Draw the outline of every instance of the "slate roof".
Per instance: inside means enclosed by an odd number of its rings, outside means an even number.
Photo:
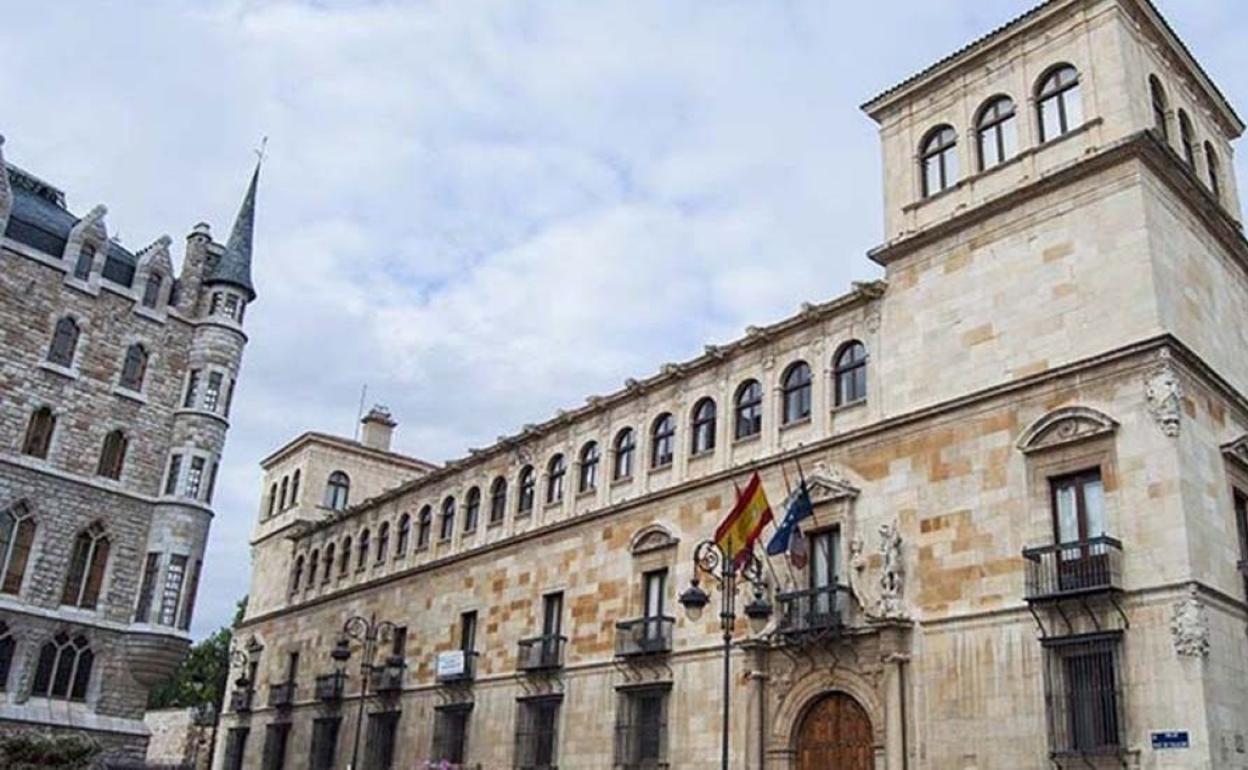
[[[249,294],[249,299],[255,299],[255,291],[252,283],[251,272],[252,249],[254,230],[255,202],[260,163],[257,163],[225,249],[224,253],[211,267],[204,280],[204,284],[217,283],[227,283],[246,289]]]

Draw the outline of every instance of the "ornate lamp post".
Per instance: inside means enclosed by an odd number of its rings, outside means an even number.
[[[349,770],[357,769],[363,714],[372,672],[374,668],[373,659],[378,641],[385,641],[391,638],[397,627],[389,621],[378,621],[374,612],[368,619],[361,616],[352,616],[344,622],[342,633],[330,655],[339,667],[339,674],[344,672],[346,663],[351,655],[350,638],[362,642],[361,673],[361,688],[351,762],[348,766]]]
[[[696,546],[693,559],[694,569],[690,587],[680,594],[679,600],[690,620],[697,623],[703,610],[710,603],[710,597],[700,586],[699,575],[705,573],[720,587],[721,599],[720,618],[723,637],[723,658],[721,754],[722,770],[729,770],[730,695],[731,681],[730,657],[736,614],[736,592],[738,579],[743,578],[754,590],[754,596],[744,609],[752,630],[757,634],[764,629],[772,613],[772,607],[763,594],[768,586],[762,576],[761,564],[751,549],[740,566],[733,562],[717,543],[707,539]]]

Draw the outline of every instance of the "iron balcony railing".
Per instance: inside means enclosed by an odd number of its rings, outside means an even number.
[[[283,682],[269,685],[268,700],[268,705],[274,707],[287,707],[293,704],[297,685],[293,682]]]
[[[340,701],[343,697],[345,691],[346,673],[337,672],[332,674],[318,676],[315,681],[315,690],[317,699],[324,702]]]
[[[232,711],[242,713],[251,711],[254,690],[250,688],[237,688],[231,691],[230,700],[230,707]]]
[[[548,635],[521,640],[518,645],[517,668],[522,671],[537,671],[561,668],[563,664],[564,649],[567,637]]]
[[[370,688],[375,692],[381,693],[401,690],[403,685],[403,674],[406,664],[401,656],[389,656],[382,665],[372,667],[370,674]]]
[[[851,602],[849,587],[841,585],[829,585],[803,590],[777,594],[779,632],[790,635],[837,631],[845,625]]]
[[[1122,544],[1116,538],[1101,536],[1084,540],[1024,549],[1023,554],[1026,563],[1026,600],[1033,602],[1122,590]]]
[[[615,652],[617,657],[629,657],[662,654],[671,652],[675,619],[668,616],[655,616],[617,622]]]
[[[463,650],[462,667],[452,666],[445,666],[439,661],[438,669],[436,678],[439,683],[449,684],[475,681],[476,660],[478,655],[477,651]]]

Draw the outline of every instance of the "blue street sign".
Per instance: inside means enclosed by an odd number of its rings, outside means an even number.
[[[1190,747],[1189,733],[1186,731],[1159,731],[1151,733],[1151,742],[1152,748],[1156,750],[1165,749],[1185,749]]]

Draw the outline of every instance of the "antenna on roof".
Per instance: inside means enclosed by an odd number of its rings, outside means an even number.
[[[257,157],[258,163],[263,161],[265,156],[268,137],[264,136],[258,148],[254,151]]]
[[[359,437],[361,422],[363,415],[363,408],[365,403],[367,392],[367,382],[362,387],[353,434],[354,440],[358,441]]]

